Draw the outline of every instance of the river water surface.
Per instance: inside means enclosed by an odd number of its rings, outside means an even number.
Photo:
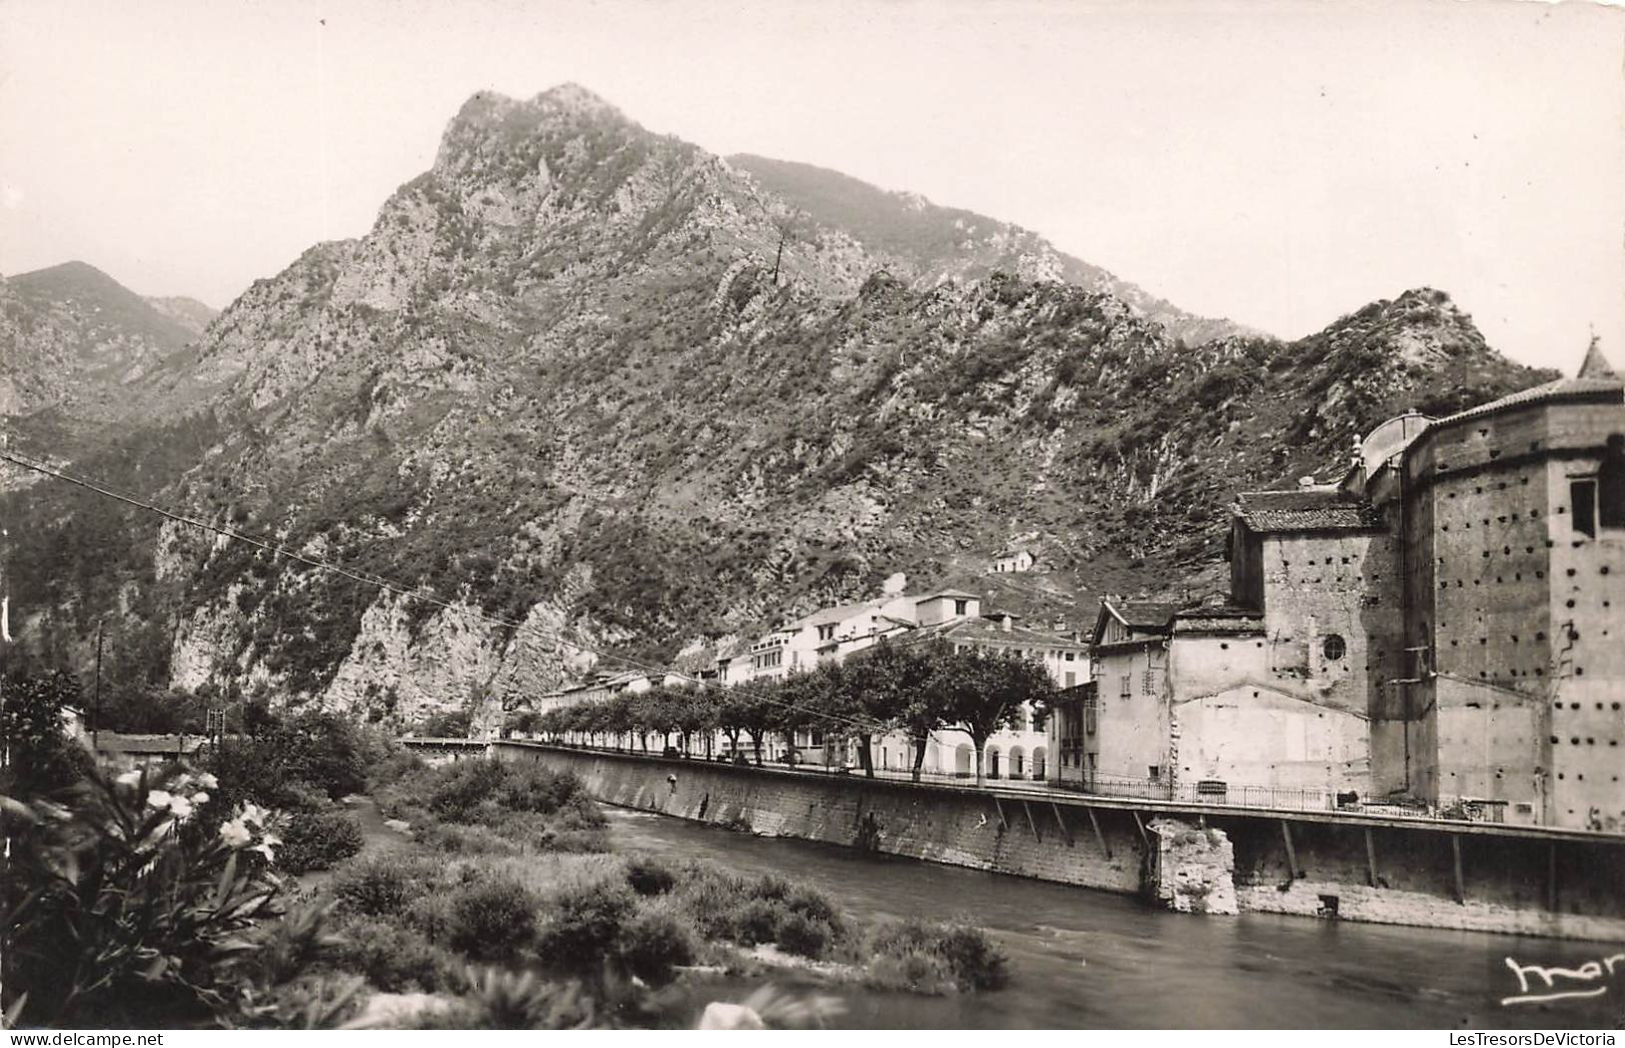
[[[773,872],[817,886],[854,917],[963,917],[989,931],[1011,957],[1011,986],[998,992],[934,998],[839,987],[849,1011],[838,1025],[865,1028],[1185,1028],[1198,1027],[1373,1028],[1616,1027],[1625,1015],[1625,964],[1605,995],[1536,1005],[1501,1005],[1519,987],[1504,958],[1529,964],[1574,966],[1625,951],[1625,944],[1590,944],[1252,914],[1230,917],[1184,916],[1156,910],[1130,897],[796,840],[758,837],[653,814],[607,808],[615,838],[626,850],[708,860],[744,873]],[[696,999],[738,1000],[748,988],[724,983],[695,988]]]

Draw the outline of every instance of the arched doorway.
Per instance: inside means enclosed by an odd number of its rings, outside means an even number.
[[[961,744],[955,748],[954,754],[955,760],[954,773],[959,776],[971,776],[974,772],[974,755],[971,745]]]
[[[1027,771],[1025,749],[1017,744],[1009,750],[1009,765],[1008,772],[1010,778],[1015,779],[1025,778]]]
[[[1045,747],[1034,747],[1032,754],[1032,779],[1043,781],[1047,776],[1047,751]]]
[[[995,747],[989,746],[985,748],[984,765],[986,777],[995,779],[1001,776],[1001,752]]]

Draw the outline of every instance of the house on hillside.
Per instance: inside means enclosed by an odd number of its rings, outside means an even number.
[[[1017,546],[998,552],[993,559],[993,572],[998,573],[1023,573],[1033,570],[1038,558],[1033,550],[1024,546]]]

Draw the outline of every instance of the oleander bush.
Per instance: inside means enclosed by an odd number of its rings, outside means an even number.
[[[214,778],[174,768],[154,775],[134,771],[111,780],[96,772],[56,800],[21,801],[0,797],[11,854],[3,884],[4,1007],[13,1021],[26,1025],[163,1027],[233,1021],[257,991],[254,958],[264,944],[254,937],[258,923],[279,914],[281,885],[273,870],[276,840],[258,809],[240,809],[211,833],[201,817],[213,803]]]

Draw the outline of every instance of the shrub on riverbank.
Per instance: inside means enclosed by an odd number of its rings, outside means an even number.
[[[512,961],[525,948],[531,944],[536,932],[538,900],[524,885],[509,877],[493,877],[474,881],[458,890],[451,901],[451,921],[448,937],[449,945],[475,960]]]
[[[866,943],[872,960],[866,973],[871,984],[884,989],[929,993],[1002,989],[1008,982],[1008,961],[1003,951],[979,928],[959,923],[945,924],[914,919],[882,923],[871,930]]]
[[[284,830],[279,866],[288,872],[295,874],[327,869],[359,853],[364,843],[363,831],[355,817],[344,811],[298,811],[289,816]]]
[[[379,990],[396,993],[441,991],[455,986],[465,961],[448,948],[437,944],[415,927],[397,920],[361,915],[351,915],[342,918],[333,928],[340,941],[325,952],[324,963],[334,969],[363,976],[368,984]]]
[[[772,942],[788,952],[816,960],[827,959],[837,945],[849,940],[847,925],[828,898],[811,887],[793,884],[772,873],[751,880],[705,864],[692,863],[675,870],[671,895],[678,910],[687,915],[702,938],[752,945]]]
[[[378,799],[385,814],[411,822],[419,842],[443,853],[465,855],[511,855],[541,851],[593,852],[610,850],[602,831],[607,820],[573,775],[554,773],[542,768],[479,758],[441,766],[402,766],[393,782],[380,786]]]

